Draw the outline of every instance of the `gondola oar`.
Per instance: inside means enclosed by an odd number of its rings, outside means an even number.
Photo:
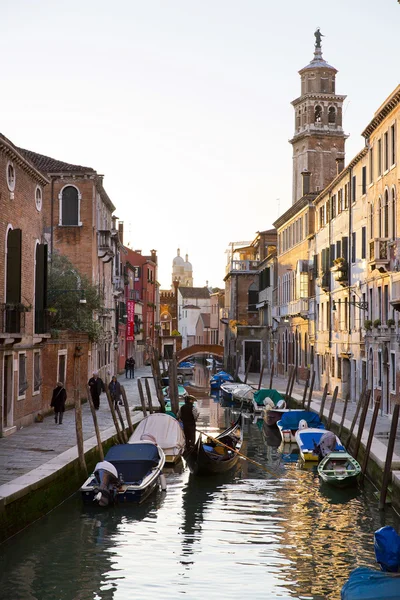
[[[279,477],[280,476],[271,471],[256,461],[245,456],[235,449],[225,444],[216,438],[215,438],[211,436],[207,433],[200,430],[196,429],[197,432],[202,434],[206,436],[218,444],[223,446],[227,448],[229,450],[234,452],[238,455],[243,459],[248,461],[259,467],[275,477]]]

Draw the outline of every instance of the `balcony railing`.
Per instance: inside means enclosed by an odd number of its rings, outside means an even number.
[[[233,260],[226,266],[226,273],[233,272],[231,271],[238,272],[254,271],[258,269],[259,261],[257,260]]]
[[[288,309],[288,314],[291,315],[297,315],[304,316],[308,315],[308,303],[309,303],[308,299],[302,298],[300,299],[289,302]]]
[[[114,253],[112,245],[111,234],[111,230],[98,230],[98,257],[103,258],[104,262],[108,262],[108,259],[113,257]]]
[[[25,319],[26,309],[23,305],[15,304],[0,304],[0,334],[23,334],[25,331]]]
[[[369,243],[369,262],[372,268],[387,268],[389,264],[390,260],[389,247],[388,242],[388,238],[374,238]]]
[[[50,323],[49,312],[46,308],[42,310],[35,310],[35,334],[45,334],[50,332]]]
[[[316,279],[316,283],[321,289],[325,291],[329,290],[330,284],[330,271],[325,271],[321,276]]]

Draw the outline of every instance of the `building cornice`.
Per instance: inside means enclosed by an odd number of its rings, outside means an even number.
[[[294,107],[306,100],[316,100],[336,102],[342,102],[346,99],[347,95],[340,95],[328,93],[324,93],[320,92],[321,93],[306,93],[295,99],[291,103]]]
[[[326,195],[331,193],[332,189],[343,179],[348,175],[350,171],[368,152],[368,148],[364,147],[350,162],[332,181],[329,185],[325,187],[313,201],[314,205],[317,205],[321,199],[323,199]]]
[[[313,201],[315,197],[316,193],[311,193],[303,196],[284,213],[273,223],[274,226],[277,230],[285,224],[288,220],[292,219],[295,215],[303,210],[307,207],[313,207]]]
[[[31,162],[26,159],[7,138],[0,133],[0,150],[1,150],[14,161],[24,170],[28,173],[37,181],[42,185],[46,185],[50,183],[50,179],[33,166]]]
[[[362,137],[368,138],[373,132],[399,103],[400,101],[400,83],[388,98],[384,102],[375,114],[374,117],[367,126],[362,133]]]

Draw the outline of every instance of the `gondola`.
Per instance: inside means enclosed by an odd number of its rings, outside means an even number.
[[[243,443],[243,438],[242,415],[240,415],[236,422],[230,427],[221,433],[213,439],[208,438],[203,442],[201,434],[199,437],[194,448],[184,456],[191,472],[196,475],[207,475],[211,474],[224,473],[235,467],[239,459],[238,451],[239,453]]]

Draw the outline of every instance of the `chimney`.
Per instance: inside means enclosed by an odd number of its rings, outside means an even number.
[[[302,196],[303,196],[310,193],[310,178],[311,174],[312,173],[305,169],[301,172],[302,178]]]
[[[344,157],[337,157],[336,159],[337,171],[337,175],[343,171],[344,167]]]
[[[157,263],[157,250],[152,249],[150,252],[151,252],[151,259],[156,265]]]
[[[123,221],[119,221],[118,225],[118,229],[119,239],[121,243],[122,245],[123,243],[123,233],[124,225]]]
[[[142,250],[140,249],[135,249],[134,252],[140,255],[142,254]]]

